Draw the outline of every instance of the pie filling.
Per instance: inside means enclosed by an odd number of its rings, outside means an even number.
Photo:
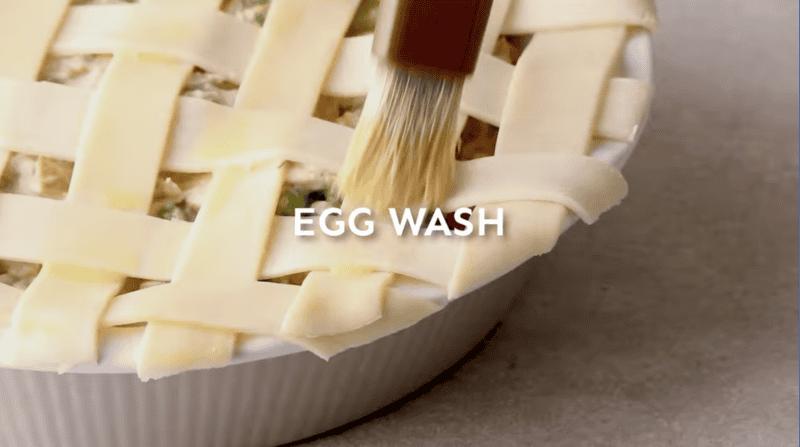
[[[259,336],[290,342],[325,358],[413,325],[446,305],[446,300],[421,298],[405,291],[414,283],[438,287],[450,301],[504,274],[529,258],[549,251],[574,215],[589,223],[624,198],[628,188],[617,168],[589,155],[597,141],[630,142],[651,98],[648,83],[615,74],[625,43],[638,28],[653,30],[657,24],[650,0],[571,0],[563,5],[545,0],[495,0],[476,72],[464,88],[460,142],[454,150],[460,176],[444,211],[463,206],[504,210],[506,225],[504,236],[411,238],[384,231],[371,238],[295,237],[292,223],[295,208],[312,208],[317,212],[342,205],[331,186],[363,107],[373,69],[369,51],[378,0],[153,0],[134,2],[111,0],[47,0],[34,15],[21,0],[0,4],[0,27],[11,31],[0,51],[0,147],[3,164],[0,201],[0,362],[12,366],[63,371],[103,359],[122,366],[135,366],[142,380],[228,363],[239,348]],[[112,339],[133,335],[131,349],[102,352]]]

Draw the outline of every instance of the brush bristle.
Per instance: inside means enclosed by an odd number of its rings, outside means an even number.
[[[397,68],[382,67],[376,85],[370,92],[343,165],[337,178],[338,193],[351,205],[364,206],[381,213],[390,208],[418,206],[434,207],[444,203],[454,183],[457,134],[456,123],[464,78],[440,76]]]

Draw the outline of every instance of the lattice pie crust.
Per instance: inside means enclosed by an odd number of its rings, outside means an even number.
[[[227,365],[242,340],[258,335],[294,342],[324,358],[412,325],[447,303],[405,295],[397,284],[420,280],[443,288],[450,301],[514,268],[528,258],[549,251],[573,214],[590,223],[625,196],[628,188],[617,168],[588,155],[597,140],[629,141],[649,100],[650,86],[638,80],[614,77],[621,51],[632,29],[654,30],[657,23],[651,0],[495,0],[476,74],[466,84],[461,113],[499,127],[494,156],[459,163],[457,188],[445,207],[474,206],[505,210],[506,231],[503,237],[400,237],[378,228],[377,237],[295,237],[292,217],[275,216],[276,207],[292,161],[336,171],[353,132],[350,127],[311,117],[320,95],[343,98],[364,97],[371,83],[370,34],[344,38],[361,0],[271,0],[262,28],[222,11],[222,0],[143,0],[136,4],[70,5],[69,0],[8,0],[0,3],[0,147],[3,166],[11,151],[75,162],[65,200],[10,193],[0,193],[0,259],[42,264],[41,272],[25,290],[0,283],[0,359],[10,366],[61,370],[98,361],[104,339],[120,332],[140,334],[132,358],[143,381],[190,369]],[[212,173],[207,194],[193,223],[148,216],[159,172]],[[46,56],[69,54],[112,54],[110,62],[95,91],[38,80]],[[196,66],[239,85],[232,107],[179,94]],[[535,34],[514,66],[492,54],[497,36]],[[310,272],[301,285],[262,281],[299,272]],[[168,282],[154,287],[122,290],[129,278]]]

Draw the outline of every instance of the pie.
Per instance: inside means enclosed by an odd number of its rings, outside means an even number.
[[[5,167],[0,198],[0,363],[14,367],[65,371],[109,357],[118,364],[134,366],[143,381],[198,368],[225,366],[245,343],[264,338],[291,342],[324,358],[406,328],[530,258],[551,250],[562,231],[577,217],[590,224],[627,194],[627,186],[617,167],[592,151],[606,141],[631,142],[649,104],[651,85],[615,72],[630,34],[657,28],[655,10],[651,0],[494,0],[476,72],[464,85],[457,185],[444,207],[447,212],[463,206],[505,211],[505,235],[492,237],[398,237],[384,220],[377,223],[376,237],[295,236],[292,209],[307,206],[320,210],[336,205],[329,190],[370,86],[373,63],[370,54],[375,0],[240,0],[40,1],[11,0],[0,3],[0,163]],[[104,352],[106,340],[132,335],[135,348],[124,352]],[[423,298],[404,292],[409,284],[426,284],[440,289],[439,298]],[[535,35],[523,49],[517,36]]]

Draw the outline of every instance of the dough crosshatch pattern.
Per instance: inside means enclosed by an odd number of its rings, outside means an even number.
[[[11,151],[75,162],[65,200],[0,192],[0,259],[42,264],[41,272],[25,290],[0,283],[0,363],[16,367],[66,370],[72,366],[95,363],[101,355],[118,356],[120,364],[133,364],[144,381],[191,369],[227,365],[243,338],[263,335],[295,343],[324,358],[410,326],[445,306],[447,300],[419,299],[396,291],[392,284],[412,279],[436,285],[452,300],[505,273],[531,257],[549,251],[575,215],[589,224],[624,197],[628,189],[618,169],[591,152],[602,141],[630,142],[651,99],[649,84],[616,73],[623,48],[634,33],[652,31],[658,23],[650,0],[494,0],[475,76],[467,81],[461,105],[462,128],[469,115],[499,128],[494,156],[459,162],[457,186],[447,203],[448,210],[461,206],[503,207],[507,224],[504,236],[480,238],[402,237],[378,227],[374,238],[295,237],[292,218],[275,215],[291,163],[312,164],[335,172],[344,157],[353,129],[312,116],[321,94],[341,98],[363,97],[369,89],[372,71],[371,34],[345,37],[361,0],[270,0],[262,27],[221,11],[223,0],[145,0],[131,4],[71,4],[66,0],[44,0],[35,7],[21,0],[0,3],[0,26],[5,38],[0,48],[0,158],[5,166]],[[147,215],[161,171],[212,174],[207,193],[193,223]],[[95,90],[43,81],[39,77],[47,54],[112,54],[109,65]],[[180,94],[195,67],[219,74],[239,86],[232,107]],[[514,66],[492,54],[499,35],[534,35]],[[103,340],[121,332],[137,334],[133,352],[102,353]],[[263,280],[309,271],[301,286]],[[122,289],[128,278],[168,282],[134,290]]]

